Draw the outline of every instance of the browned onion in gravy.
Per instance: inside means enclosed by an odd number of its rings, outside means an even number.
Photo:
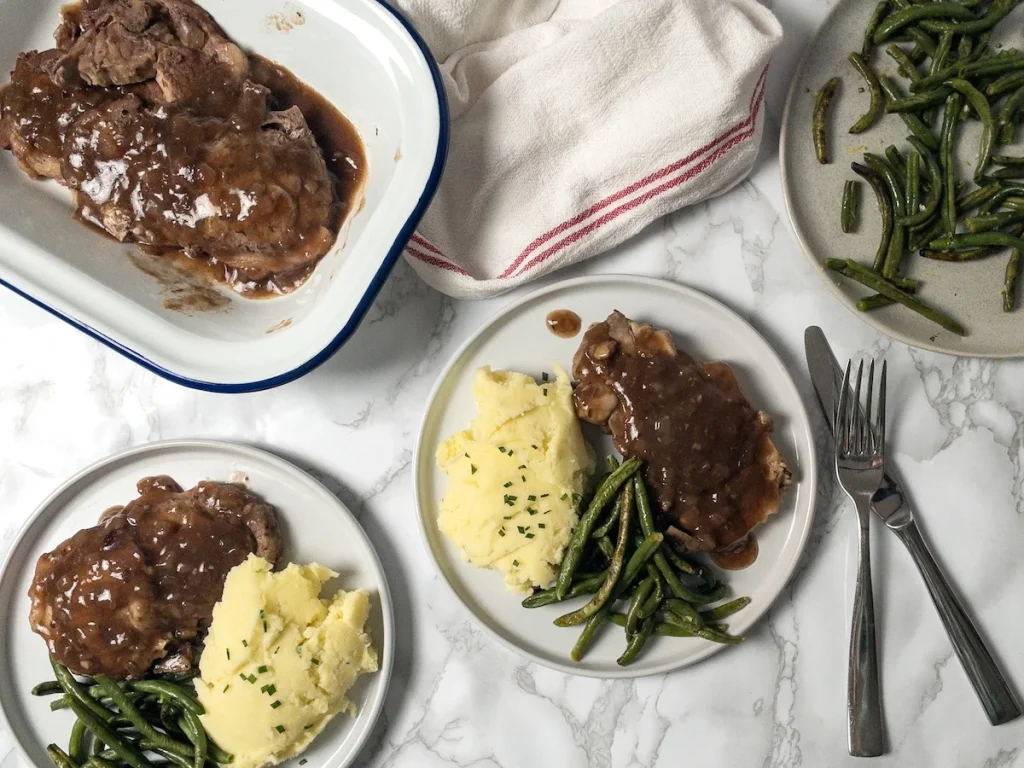
[[[578,334],[581,328],[581,320],[579,316],[570,310],[562,309],[553,311],[546,316],[546,324],[548,328],[552,333],[561,338],[571,338]]]

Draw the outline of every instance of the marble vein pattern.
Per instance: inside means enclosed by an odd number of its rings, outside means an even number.
[[[473,303],[451,301],[423,285],[406,265],[398,266],[353,342],[313,374],[280,390],[225,397],[195,392],[164,382],[6,291],[0,299],[0,555],[31,510],[63,479],[94,460],[135,445],[168,438],[222,438],[265,447],[309,470],[353,509],[373,540],[390,576],[398,627],[395,672],[384,715],[357,764],[369,768],[674,768],[680,766],[790,768],[866,765],[846,754],[845,705],[846,655],[856,547],[853,521],[823,461],[814,530],[798,571],[769,614],[751,631],[745,644],[673,675],[612,683],[569,676],[527,663],[485,638],[438,579],[415,530],[410,462],[424,403],[445,360],[483,320],[516,296]],[[750,321],[779,350],[809,404],[813,396],[803,362],[802,330],[809,324],[822,325],[840,356],[885,354],[889,361],[892,452],[912,494],[923,528],[1017,685],[1024,685],[1024,408],[1024,363],[957,359],[910,349],[876,334],[835,302],[800,253],[783,210],[776,144],[786,88],[805,41],[831,5],[821,0],[771,0],[786,30],[785,47],[772,66],[764,144],[754,174],[727,195],[667,217],[616,251],[553,277],[626,272],[682,281],[725,302]],[[875,583],[886,716],[892,751],[871,765],[930,768],[1005,768],[1024,766],[1024,719],[996,729],[988,726],[907,553],[887,531],[874,530]],[[8,733],[0,732],[0,768],[22,768]],[[829,436],[814,408],[817,447],[827,449]]]

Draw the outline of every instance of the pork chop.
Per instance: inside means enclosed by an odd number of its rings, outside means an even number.
[[[640,457],[645,463],[646,480],[655,493],[660,517],[667,527],[667,533],[681,550],[719,552],[742,545],[751,530],[778,510],[782,493],[791,480],[791,473],[770,436],[773,421],[767,413],[755,409],[746,398],[729,364],[722,362],[699,362],[676,346],[668,332],[631,321],[617,311],[588,329],[574,358],[573,370],[577,383],[573,396],[579,418],[605,428],[624,457]]]
[[[163,669],[187,669],[209,625],[214,605],[220,598],[227,573],[253,552],[274,564],[280,556],[282,544],[275,510],[247,491],[234,485],[205,481],[186,492],[171,478],[159,475],[138,482],[139,496],[124,507],[108,509],[97,525],[82,530],[39,558],[30,592],[32,629],[44,638],[53,657],[80,675],[106,674],[115,679],[139,679],[158,661]]]

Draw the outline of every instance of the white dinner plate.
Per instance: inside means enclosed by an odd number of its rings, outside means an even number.
[[[83,527],[94,525],[103,510],[136,498],[135,482],[149,475],[168,474],[186,489],[205,479],[241,483],[277,509],[285,546],[281,562],[320,562],[343,575],[327,584],[327,590],[366,588],[372,603],[367,629],[380,656],[380,671],[361,677],[349,695],[360,709],[355,719],[339,713],[303,755],[310,768],[343,768],[350,765],[369,736],[383,706],[393,662],[393,614],[386,578],[370,541],[350,511],[318,481],[286,461],[254,448],[216,441],[192,440],[154,443],[115,455],[84,469],[61,486],[43,502],[17,536],[0,573],[0,711],[26,763],[41,768],[53,768],[44,748],[51,742],[66,745],[74,719],[68,711],[50,712],[50,697],[33,697],[29,691],[36,683],[53,678],[43,640],[30,630],[28,593],[37,558]]]
[[[743,634],[766,612],[786,584],[802,553],[812,522],[816,472],[812,436],[807,413],[787,370],[766,341],[740,317],[719,303],[691,289],[661,280],[615,275],[570,280],[542,289],[503,309],[462,346],[444,370],[433,391],[419,437],[415,459],[415,489],[419,520],[428,550],[443,577],[480,626],[502,644],[533,661],[564,672],[602,678],[634,677],[665,673],[702,660],[726,646],[691,638],[655,638],[631,666],[619,667],[616,662],[626,645],[621,629],[607,625],[580,664],[568,658],[581,628],[561,629],[552,620],[584,600],[529,610],[520,605],[522,597],[507,591],[499,573],[470,566],[437,527],[438,508],[448,480],[435,464],[435,450],[448,435],[467,427],[476,414],[471,390],[474,371],[484,365],[539,375],[556,363],[568,370],[583,335],[561,340],[546,329],[545,317],[553,310],[570,309],[581,317],[584,329],[617,309],[631,318],[670,330],[678,345],[700,358],[730,362],[750,402],[775,417],[774,439],[794,472],[794,482],[785,495],[778,515],[756,531],[761,554],[750,568],[725,574],[733,596],[751,596],[752,603],[729,620],[729,632]],[[599,457],[613,451],[610,441],[584,428]]]

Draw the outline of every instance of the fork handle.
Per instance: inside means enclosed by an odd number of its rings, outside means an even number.
[[[869,505],[858,500],[857,509],[859,528],[859,560],[851,632],[848,677],[848,734],[850,755],[862,757],[872,757],[884,754],[885,744],[876,645],[875,621],[870,561]]]
[[[1022,712],[1013,692],[960,601],[935,561],[916,524],[911,522],[896,531],[912,556],[923,578],[953,646],[992,725],[998,725],[1017,718]]]

